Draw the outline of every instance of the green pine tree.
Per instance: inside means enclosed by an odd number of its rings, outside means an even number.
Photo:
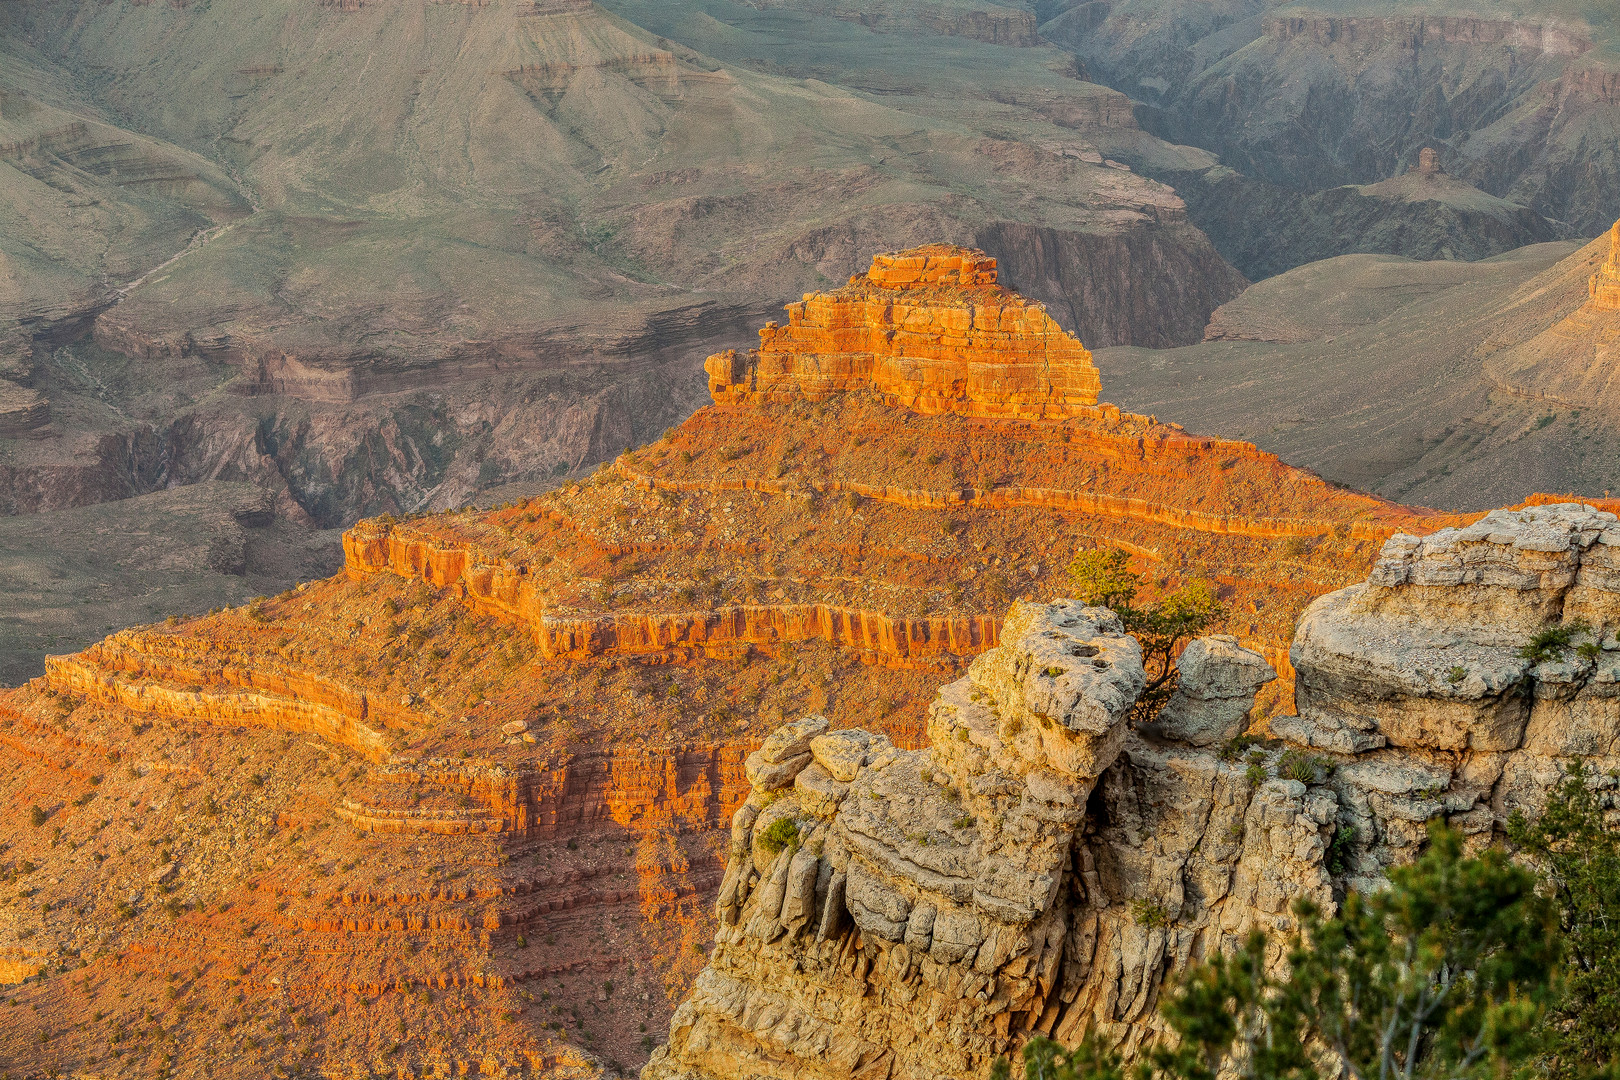
[[[1149,1051],[1142,1062],[1126,1071],[1117,1055],[1089,1043],[1070,1053],[1048,1039],[1034,1039],[1024,1048],[1025,1074],[1032,1080],[1215,1080],[1218,1075],[1267,1080],[1480,1080],[1536,1075],[1562,943],[1555,905],[1537,893],[1537,879],[1497,848],[1465,856],[1462,835],[1437,822],[1431,827],[1429,849],[1413,864],[1391,870],[1389,888],[1367,897],[1353,892],[1331,918],[1308,901],[1296,905],[1301,927],[1289,938],[1282,979],[1266,973],[1266,937],[1257,931],[1239,951],[1193,966],[1166,997],[1160,1011],[1177,1037]]]
[[[1131,719],[1139,724],[1152,721],[1173,693],[1176,680],[1175,659],[1183,644],[1216,624],[1226,613],[1206,582],[1191,581],[1152,606],[1137,605],[1136,600],[1143,579],[1129,569],[1126,553],[1110,548],[1083,552],[1072,561],[1069,571],[1078,599],[1087,604],[1108,607],[1119,615],[1126,630],[1137,639],[1142,648],[1147,683],[1132,712]]]
[[[1580,760],[1572,761],[1564,780],[1554,789],[1542,814],[1532,823],[1522,814],[1515,814],[1509,825],[1509,839],[1542,869],[1547,887],[1557,906],[1566,946],[1562,997],[1548,1015],[1543,1032],[1546,1044],[1541,1066],[1551,1080],[1574,1080],[1608,1071],[1611,1076],[1620,1076],[1620,975],[1620,824],[1610,824],[1595,780]]]

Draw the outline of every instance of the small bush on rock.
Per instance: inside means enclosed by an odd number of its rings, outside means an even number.
[[[1207,584],[1198,580],[1186,583],[1153,606],[1136,606],[1135,599],[1143,579],[1128,568],[1128,557],[1123,550],[1111,548],[1081,553],[1068,569],[1080,600],[1088,604],[1107,607],[1119,614],[1126,630],[1141,644],[1147,684],[1132,710],[1131,719],[1137,723],[1152,722],[1174,691],[1177,675],[1175,660],[1182,644],[1207,630],[1225,616],[1225,610]]]
[[[797,823],[790,818],[783,817],[776,820],[760,833],[758,842],[761,848],[771,854],[776,854],[790,846],[797,846],[800,840],[800,833]]]
[[[1130,907],[1133,919],[1137,924],[1145,929],[1156,929],[1168,926],[1172,919],[1172,914],[1166,905],[1158,901],[1146,900],[1136,900],[1131,903]]]
[[[1547,626],[1536,633],[1526,645],[1519,649],[1519,657],[1534,664],[1560,660],[1565,652],[1571,647],[1576,636],[1591,634],[1592,628],[1583,620],[1575,620],[1565,624]]]

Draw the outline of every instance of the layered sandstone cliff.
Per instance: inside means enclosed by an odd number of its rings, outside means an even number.
[[[863,730],[828,731],[819,717],[782,728],[748,763],[753,792],[734,818],[715,953],[672,1020],[670,1041],[642,1074],[649,1080],[717,1080],[742,1076],[978,1077],[1035,1031],[1072,1045],[1089,1032],[1130,1055],[1158,1034],[1157,991],[1188,963],[1233,945],[1251,930],[1287,931],[1292,901],[1305,895],[1330,909],[1346,888],[1376,888],[1388,867],[1415,854],[1429,819],[1440,817],[1486,841],[1515,809],[1535,809],[1571,754],[1607,770],[1620,763],[1620,729],[1614,711],[1620,583],[1610,552],[1620,545],[1620,518],[1577,503],[1495,512],[1469,528],[1390,539],[1368,583],[1325,596],[1308,610],[1292,650],[1302,716],[1273,724],[1269,743],[1210,745],[1233,733],[1265,672],[1263,661],[1222,639],[1195,643],[1183,660],[1186,684],[1149,738],[1123,720],[1142,685],[1140,653],[1109,612],[1063,602],[1014,608],[1000,644],[939,693],[930,710],[928,748],[908,753]],[[1530,658],[1521,649],[1551,626],[1568,630],[1570,645]]]
[[[1157,590],[1194,577],[1211,579],[1233,610],[1227,629],[1265,654],[1287,676],[1286,647],[1294,616],[1316,595],[1355,581],[1384,539],[1399,527],[1423,532],[1452,520],[1338,489],[1247,444],[1204,437],[1097,401],[1096,373],[1085,348],[1034,305],[996,282],[996,261],[976,250],[933,245],[875,258],[869,272],[841,289],[790,305],[788,325],[766,327],[759,351],[709,358],[713,407],[584,483],[492,514],[367,521],[344,537],[351,575],[392,574],[460,590],[471,604],[529,628],[541,653],[557,658],[634,657],[682,662],[823,641],[872,663],[944,671],[996,643],[999,617],[1010,599],[1062,596],[1072,554],[1104,542],[1133,553]]]

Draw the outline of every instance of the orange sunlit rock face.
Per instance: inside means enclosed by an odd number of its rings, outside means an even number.
[[[839,391],[875,389],[890,403],[927,414],[954,413],[967,416],[1045,419],[1087,415],[1097,402],[1101,382],[1088,350],[1047,316],[1044,308],[997,284],[995,260],[974,249],[933,245],[906,252],[876,256],[869,273],[830,293],[807,294],[802,301],[787,305],[788,325],[770,324],[760,331],[761,347],[741,354],[732,349],[707,358],[705,367],[716,402],[784,401],[803,396],[817,401]]]
[[[710,358],[716,401],[667,434],[572,485],[493,509],[362,521],[344,535],[345,573],[238,608],[123,631],[73,656],[52,658],[42,679],[0,695],[0,813],[25,825],[0,857],[30,905],[13,935],[0,926],[0,980],[20,980],[0,1042],[0,1071],[20,1053],[59,1071],[149,1075],[172,1053],[172,1074],[253,1077],[302,1070],[588,1076],[647,1060],[642,1031],[659,1033],[705,959],[732,814],[749,792],[745,761],[770,729],[809,712],[922,746],[928,701],[998,640],[1011,602],[1071,596],[1070,562],[1098,546],[1127,551],[1147,602],[1192,581],[1208,582],[1226,608],[1223,627],[1278,667],[1257,717],[1291,707],[1287,646],[1297,617],[1314,598],[1364,579],[1386,537],[1465,521],[1335,487],[1248,444],[1205,437],[1097,402],[1097,375],[1083,346],[994,278],[994,262],[974,251],[936,246],[877,258],[865,279],[796,305],[749,356]],[[130,1042],[149,1011],[165,1016],[162,1041]],[[111,1045],[129,1049],[115,1070],[89,1064]]]
[[[1616,222],[1609,230],[1610,249],[1607,259],[1589,281],[1590,304],[1593,309],[1603,311],[1620,311],[1620,222]]]

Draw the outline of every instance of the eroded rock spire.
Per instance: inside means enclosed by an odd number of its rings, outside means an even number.
[[[1620,311],[1620,220],[1607,231],[1610,244],[1608,257],[1589,281],[1589,294],[1591,306],[1595,309],[1606,311]]]

